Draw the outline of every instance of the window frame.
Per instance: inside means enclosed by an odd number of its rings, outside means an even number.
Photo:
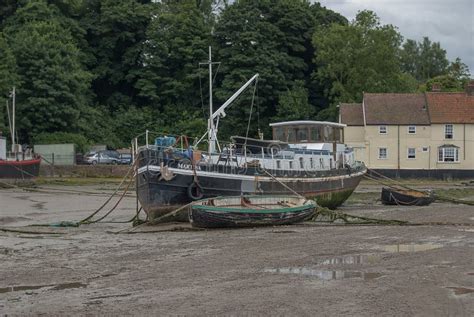
[[[379,134],[384,135],[388,134],[388,129],[387,125],[379,125],[378,128]],[[382,132],[382,128],[384,128],[384,132]]]
[[[454,138],[454,125],[452,124],[445,124],[444,127],[444,139],[449,140],[455,139]],[[448,127],[450,127],[450,134],[448,134]],[[448,137],[449,136],[451,137]]]
[[[438,147],[438,163],[458,163],[460,162],[459,157],[459,147],[453,146],[442,146]],[[453,150],[453,153],[448,156],[446,152],[448,151],[446,150]],[[452,160],[446,160],[446,158],[451,158],[452,156]]]
[[[414,148],[408,147],[407,150],[407,159],[412,160],[416,159],[416,148]],[[410,157],[410,150],[413,150],[413,157]]]
[[[407,134],[416,134],[416,130],[417,130],[415,125],[409,125],[407,128]],[[413,128],[413,132],[410,131],[410,128]]]
[[[378,150],[378,159],[381,160],[387,160],[388,158],[388,148],[386,147],[379,147]],[[381,154],[381,150],[385,150],[385,157],[382,157]]]

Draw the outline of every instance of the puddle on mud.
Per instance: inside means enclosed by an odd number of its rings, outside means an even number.
[[[20,291],[33,290],[39,289],[52,286],[54,285],[37,285],[35,286],[14,286],[2,288],[0,288],[0,293],[4,293]]]
[[[51,290],[60,290],[76,288],[83,288],[87,287],[87,284],[82,283],[78,282],[72,282],[70,283],[52,284],[48,285],[44,285],[24,286],[25,285],[19,286],[13,286],[2,288],[0,288],[0,293],[6,293],[20,291],[24,291],[35,290],[45,288],[51,288]]]
[[[467,288],[461,287],[446,287],[447,289],[451,289],[453,291],[454,295],[462,295],[472,293],[474,293],[474,289]]]
[[[78,282],[72,282],[70,283],[64,283],[55,285],[52,289],[53,290],[60,290],[76,288],[83,288],[87,287],[87,284]]]
[[[321,270],[305,268],[268,268],[263,270],[266,273],[293,274],[300,275],[309,276],[318,278],[322,280],[334,280],[353,279],[357,279],[370,280],[378,278],[385,275],[377,272],[369,272],[369,273],[357,271],[328,270]]]
[[[441,248],[444,246],[440,244],[425,243],[427,244],[402,244],[386,245],[382,245],[377,248],[380,249],[386,252],[392,253],[411,252],[418,252],[436,249]]]
[[[370,254],[366,254],[362,255],[353,255],[339,256],[327,259],[322,261],[317,264],[319,265],[347,265],[360,264],[373,263],[379,260],[380,259],[380,255]]]

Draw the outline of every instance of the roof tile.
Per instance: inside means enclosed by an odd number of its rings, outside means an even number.
[[[426,108],[426,102],[424,94],[406,93],[364,93],[364,103],[366,118],[366,125],[378,125],[382,124],[391,125],[429,125],[430,121],[428,112]]]
[[[341,122],[350,126],[363,126],[364,124],[363,116],[362,105],[361,103],[341,103],[340,106]]]
[[[474,123],[474,97],[463,92],[455,93],[438,93],[430,92],[426,93],[426,97],[430,115],[431,123]]]

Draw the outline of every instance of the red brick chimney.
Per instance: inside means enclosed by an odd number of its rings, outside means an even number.
[[[472,96],[474,96],[474,80],[471,80],[466,86],[465,90],[467,95]]]
[[[440,92],[441,90],[441,85],[437,83],[433,83],[431,89],[432,92]]]

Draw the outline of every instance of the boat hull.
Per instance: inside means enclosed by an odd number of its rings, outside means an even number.
[[[286,206],[280,206],[276,209],[250,209],[235,207],[224,208],[222,207],[208,206],[198,203],[191,206],[189,213],[190,222],[193,227],[206,228],[228,228],[283,225],[288,225],[304,221],[313,216],[316,205],[314,202],[305,202],[307,203],[292,207]],[[268,196],[261,196],[263,201]],[[249,198],[259,200],[259,197]],[[281,197],[283,202],[286,198]],[[213,199],[208,200],[213,202]]]
[[[24,160],[15,161],[5,160],[0,160],[0,178],[5,179],[30,179],[39,176],[39,170],[41,161],[41,157],[36,159]]]
[[[221,196],[238,196],[243,194],[258,195],[292,195],[296,192],[308,199],[314,200],[321,206],[334,209],[341,205],[352,193],[365,173],[366,169],[353,173],[338,173],[332,176],[329,174],[323,177],[279,177],[277,182],[271,177],[260,174],[248,175],[232,175],[224,173],[217,173],[197,171],[196,176],[200,189],[200,195],[196,197],[192,192],[195,181],[195,176],[192,170],[169,169],[168,173],[172,174],[171,179],[165,180],[161,173],[160,166],[146,165],[139,168],[136,186],[137,195],[141,205],[151,219],[159,217],[184,205],[199,199]],[[182,215],[173,220],[186,221],[186,215]]]
[[[415,206],[425,206],[430,204],[436,199],[428,195],[421,195],[417,196],[411,195],[405,192],[398,191],[387,188],[382,188],[381,199],[382,203],[386,205],[392,205]]]

